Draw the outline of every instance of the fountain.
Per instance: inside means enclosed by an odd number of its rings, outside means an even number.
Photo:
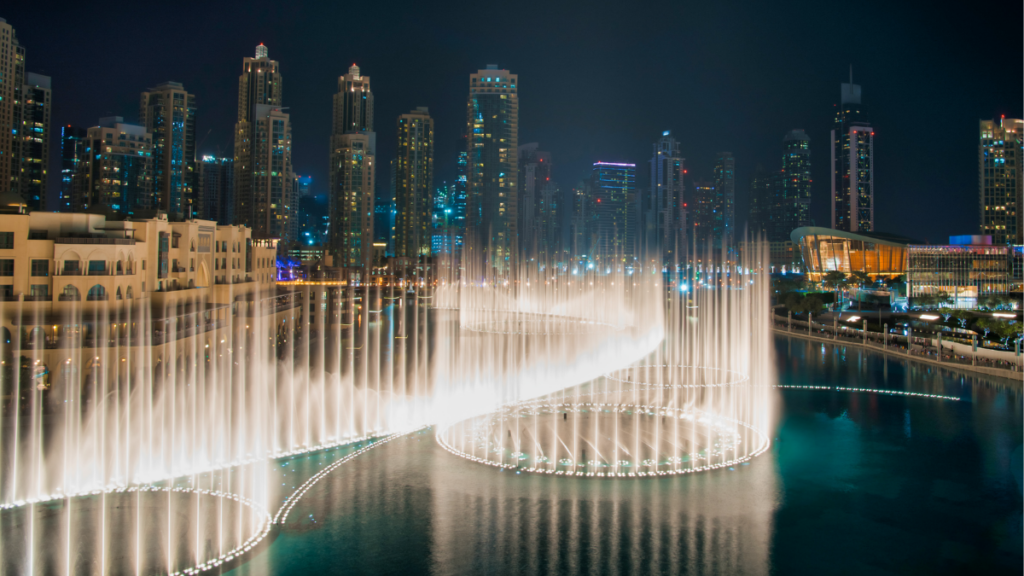
[[[199,298],[161,307],[144,300],[74,304],[56,320],[52,335],[35,330],[55,320],[3,305],[25,328],[0,343],[4,398],[0,421],[0,570],[9,573],[196,573],[238,562],[288,520],[291,509],[319,480],[359,454],[416,429],[434,424],[436,440],[451,452],[482,463],[525,472],[592,478],[635,478],[711,470],[748,460],[767,449],[772,386],[766,281],[756,273],[764,255],[748,253],[748,259],[705,258],[669,274],[610,259],[595,268],[581,261],[543,263],[532,260],[499,270],[468,258],[460,272],[451,262],[439,264],[436,284],[408,289],[311,281],[282,283],[277,294],[240,294],[225,306]],[[326,467],[305,479],[289,475],[288,461],[300,455],[320,452]]]

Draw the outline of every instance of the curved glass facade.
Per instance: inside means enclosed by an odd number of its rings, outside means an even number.
[[[802,227],[794,230],[791,235],[792,241],[799,246],[802,258],[807,272],[813,280],[828,272],[837,271],[846,273],[864,272],[872,276],[892,276],[906,273],[908,260],[907,244],[894,237],[885,237],[881,235],[849,232],[819,227]]]

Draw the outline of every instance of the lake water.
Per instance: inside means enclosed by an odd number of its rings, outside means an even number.
[[[958,400],[797,389],[780,390],[772,449],[747,465],[710,473],[644,480],[587,480],[501,472],[451,455],[436,444],[430,431],[410,435],[365,453],[334,471],[304,496],[274,540],[231,575],[353,573],[358,574],[939,574],[1020,574],[1022,565],[1022,396],[1020,382],[957,374],[858,349],[777,337],[779,384],[791,386],[844,386],[934,394]],[[335,456],[316,454],[281,464],[283,479],[306,476]]]

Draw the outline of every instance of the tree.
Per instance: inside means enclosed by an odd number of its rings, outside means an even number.
[[[1011,341],[1020,339],[1024,333],[1024,324],[1013,320],[1009,321],[1003,320],[991,319],[989,323],[994,333],[1003,341],[1005,346],[1009,347]]]
[[[975,326],[980,329],[984,332],[983,338],[987,338],[989,334],[993,330],[994,326],[993,318],[983,317],[975,322]]]
[[[806,296],[801,303],[804,312],[817,313],[824,307],[824,302],[817,296]]]
[[[952,317],[955,311],[952,309],[947,307],[943,307],[938,310],[939,314],[943,317],[945,322],[949,321],[950,317]]]
[[[952,315],[960,324],[960,328],[966,328],[967,322],[973,317],[970,313],[965,310],[955,310]]]
[[[774,293],[783,294],[798,291],[803,289],[805,284],[803,276],[789,275],[784,276],[774,276],[772,279],[772,285]]]
[[[850,274],[849,279],[852,283],[858,287],[862,287],[871,283],[870,277],[867,272],[859,271],[855,271]]]
[[[885,280],[886,286],[892,291],[894,291],[900,294],[904,293],[906,285],[905,275],[895,275]]]

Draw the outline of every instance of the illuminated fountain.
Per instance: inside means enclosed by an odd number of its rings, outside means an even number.
[[[293,489],[274,485],[274,460],[416,428],[425,421],[428,403],[426,307],[399,289],[341,287],[334,285],[302,285],[283,295],[242,293],[227,307],[192,298],[157,310],[149,301],[72,303],[59,320],[60,336],[49,339],[19,332],[2,341],[4,405],[0,418],[0,505],[3,517],[0,527],[0,570],[6,573],[186,572],[196,567],[211,568],[245,553],[270,530],[273,517]],[[19,303],[3,303],[27,327],[53,320],[34,317]]]
[[[442,418],[436,438],[449,451],[481,463],[528,472],[591,477],[638,477],[702,471],[741,463],[767,450],[772,381],[766,277],[757,274],[760,253],[740,262],[711,258],[683,267],[675,278],[614,266],[573,274],[506,282],[493,279],[461,287],[461,340],[447,405],[457,407]]]
[[[323,477],[366,450],[424,425],[436,425],[436,439],[447,449],[466,458],[519,471],[590,477],[640,477],[707,470],[748,460],[766,449],[771,395],[767,288],[752,261],[688,265],[678,276],[616,264],[524,262],[504,271],[469,258],[460,272],[442,261],[437,283],[412,289],[343,286],[336,282],[284,283],[280,294],[240,294],[226,306],[195,298],[159,307],[147,302],[70,304],[52,337],[23,331],[0,343],[0,354],[12,363],[4,368],[4,410],[0,417],[0,515],[0,569],[7,573],[196,573],[239,560],[283,522],[298,500]],[[311,452],[326,454],[325,468],[308,478],[287,477],[288,459]],[[5,303],[24,326],[40,326],[52,321]]]

